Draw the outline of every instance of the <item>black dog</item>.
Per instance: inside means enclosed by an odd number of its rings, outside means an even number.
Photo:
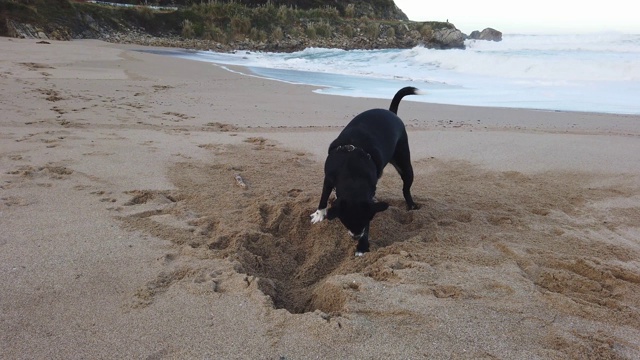
[[[382,175],[384,167],[390,162],[396,169],[403,180],[403,193],[408,210],[417,209],[410,192],[413,176],[408,139],[404,124],[396,114],[401,99],[408,95],[419,94],[418,88],[406,87],[396,93],[388,110],[382,109],[374,109],[366,111],[356,116],[330,145],[325,165],[325,174],[322,193],[317,211],[311,215],[311,222],[316,223],[326,218],[330,220],[338,217],[354,239],[358,240],[356,256],[360,256],[369,251],[368,235],[370,222],[376,213],[386,210],[389,205],[383,202],[376,202],[374,198],[377,182]],[[327,211],[328,199],[334,187],[336,191],[336,200]]]

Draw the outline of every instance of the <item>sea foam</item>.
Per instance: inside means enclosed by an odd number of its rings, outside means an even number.
[[[466,40],[466,50],[436,50],[419,47],[410,49],[350,50],[311,48],[292,53],[271,53],[239,51],[231,55],[206,51],[177,54],[182,57],[221,64],[245,66],[254,75],[295,83],[311,84],[321,87],[318,92],[347,96],[389,98],[401,87],[411,85],[428,91],[429,96],[414,97],[410,100],[449,104],[527,108],[550,110],[581,111],[632,114],[640,114],[640,49],[640,35],[616,34],[611,33],[582,35],[504,35],[501,42]]]

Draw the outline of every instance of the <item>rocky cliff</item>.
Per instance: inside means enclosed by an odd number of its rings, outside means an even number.
[[[30,0],[31,6],[20,3],[0,3],[0,35],[16,37],[65,40],[84,38],[100,39],[112,42],[226,51],[231,50],[294,51],[310,47],[320,47],[350,49],[409,48],[421,45],[431,48],[444,49],[464,48],[465,35],[448,22],[411,22],[390,0],[368,1],[359,1],[338,7],[311,8],[306,10],[270,3],[256,7],[245,6],[237,1],[185,7],[174,10],[156,9],[149,7],[124,7],[64,0],[41,1]],[[385,17],[376,19],[373,15]]]

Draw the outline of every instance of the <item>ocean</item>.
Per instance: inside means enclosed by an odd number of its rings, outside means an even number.
[[[248,76],[257,76],[291,83],[315,85],[319,93],[358,97],[390,98],[400,87],[414,86],[426,92],[427,96],[411,97],[406,100],[446,104],[534,109],[553,111],[572,111],[629,114],[640,114],[640,34],[605,33],[577,35],[504,35],[501,42],[466,40],[466,50],[434,50],[425,48],[372,50],[345,50],[314,48],[292,53],[277,53],[241,51],[232,54],[209,51],[189,51],[169,52],[173,56],[218,64],[231,71],[226,65],[239,65],[247,69],[238,71]]]

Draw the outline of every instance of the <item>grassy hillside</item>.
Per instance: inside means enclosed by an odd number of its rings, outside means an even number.
[[[401,10],[397,8],[393,0],[356,0],[346,1],[324,0],[216,0],[212,1],[206,0],[148,0],[144,1],[138,0],[112,0],[111,2],[137,5],[141,4],[165,6],[176,6],[183,7],[195,5],[217,3],[221,4],[234,3],[252,7],[265,6],[272,5],[277,7],[282,6],[303,10],[331,7],[337,9],[340,13],[344,15],[349,5],[354,7],[359,16],[365,16],[380,19],[409,20]]]
[[[218,43],[225,47],[242,45],[247,48],[265,47],[269,50],[280,49],[286,51],[298,47],[315,45],[347,48],[410,47],[420,43],[429,44],[434,30],[445,28],[454,28],[452,24],[436,22],[425,23],[393,19],[398,13],[392,13],[390,9],[397,9],[392,0],[356,1],[351,3],[316,0],[292,1],[284,0],[280,1],[242,0],[209,2],[184,0],[174,2],[186,4],[175,10],[155,10],[146,6],[128,7],[119,7],[65,0],[3,0],[0,4],[0,35],[18,37],[43,37],[58,39],[87,38],[110,39],[114,41],[137,42],[132,38],[135,34],[164,38],[194,39]],[[156,1],[160,5],[164,5],[164,1]],[[327,2],[338,6],[326,6]]]

